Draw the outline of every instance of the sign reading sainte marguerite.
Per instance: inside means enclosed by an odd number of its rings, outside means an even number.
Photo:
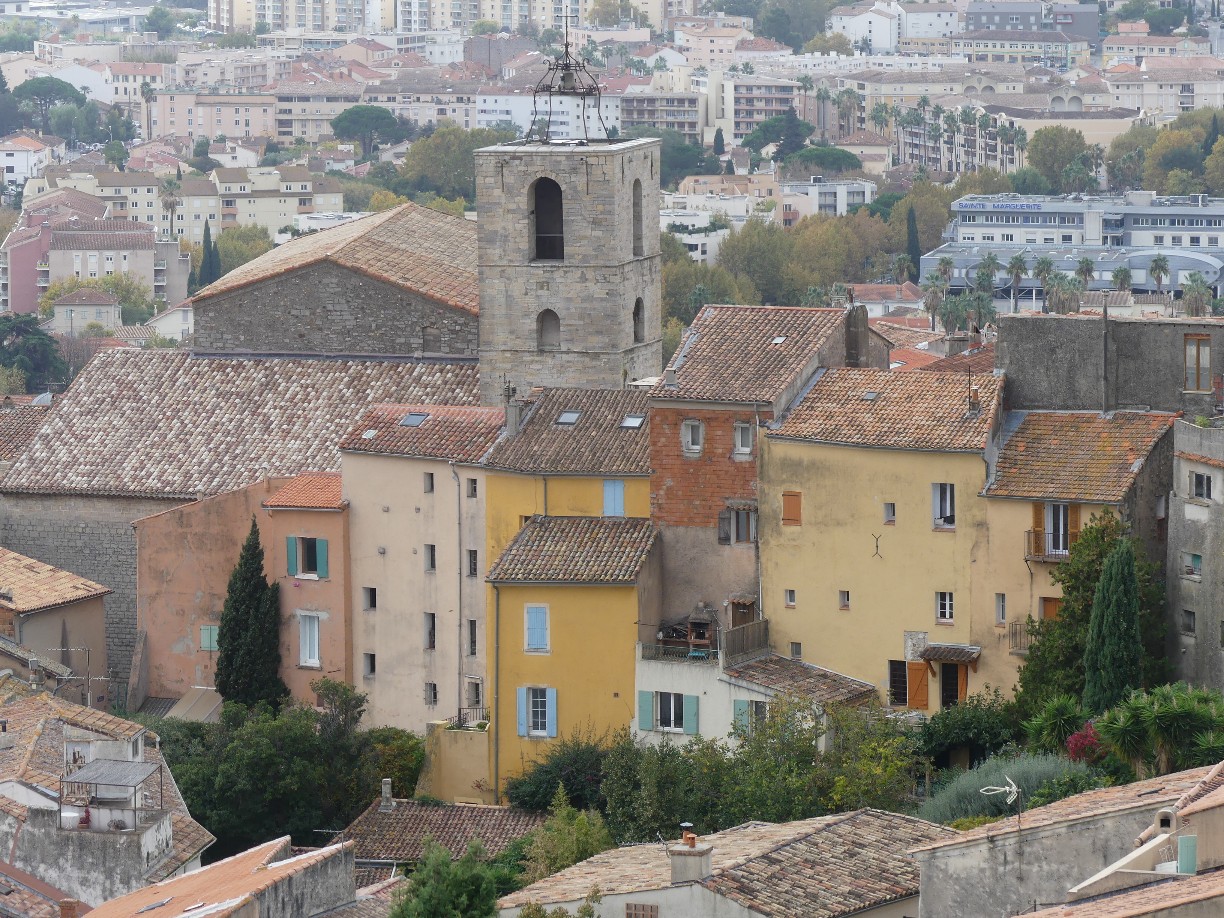
[[[1040,211],[1044,209],[1044,204],[1039,202],[997,201],[958,201],[953,204],[955,210],[1002,210],[1025,211]]]

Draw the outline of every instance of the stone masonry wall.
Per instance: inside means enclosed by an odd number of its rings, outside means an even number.
[[[0,544],[17,552],[70,571],[111,588],[115,592],[105,597],[107,652],[112,678],[118,680],[106,690],[108,701],[126,698],[126,687],[136,635],[136,549],[132,521],[170,508],[183,502],[107,497],[71,497],[48,495],[0,494]]]
[[[324,262],[244,288],[195,301],[194,347],[201,352],[316,353],[408,356],[418,354],[473,356],[477,353],[478,320],[475,315],[404,290],[400,287],[330,263]]]

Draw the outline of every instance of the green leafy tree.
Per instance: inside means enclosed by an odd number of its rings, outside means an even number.
[[[277,708],[288,695],[288,690],[279,675],[280,661],[279,631],[280,627],[279,584],[269,584],[264,573],[264,555],[257,525],[253,517],[250,530],[230,579],[219,626],[215,686],[222,698],[249,706],[265,703]]]
[[[1063,173],[1069,164],[1073,162],[1088,149],[1082,133],[1076,129],[1057,125],[1036,130],[1028,143],[1027,158],[1029,165],[1041,174],[1055,191],[1061,191],[1063,186]]]
[[[738,278],[747,278],[766,304],[780,303],[785,275],[783,270],[790,256],[794,238],[780,225],[754,218],[747,221],[740,229],[732,231],[723,241],[718,254],[718,265],[726,269]]]
[[[598,810],[579,811],[569,804],[568,796],[563,786],[559,784],[549,811],[549,818],[534,832],[527,852],[525,876],[526,883],[532,883],[616,846]]]
[[[232,227],[224,230],[214,242],[216,261],[213,266],[220,277],[273,249],[273,242],[266,227],[253,225]]]
[[[25,376],[27,392],[40,392],[48,390],[55,382],[65,379],[67,368],[52,337],[40,329],[38,316],[3,313],[0,317],[0,367],[21,372]]]
[[[154,307],[152,291],[144,281],[130,273],[118,272],[98,278],[86,278],[68,277],[52,282],[39,299],[39,315],[47,319],[53,315],[53,303],[62,296],[82,288],[102,290],[115,296],[121,305],[123,324],[139,324],[152,316]]]
[[[815,130],[813,126],[799,119],[793,108],[789,108],[785,114],[774,116],[763,121],[741,141],[741,145],[755,152],[770,144],[788,145],[783,155],[794,152],[802,148],[806,140]]]
[[[212,239],[211,232],[211,221],[207,221],[205,225],[201,250],[201,257],[196,279],[198,288],[204,288],[220,277],[219,258],[214,265],[215,253],[215,244]]]
[[[391,909],[390,918],[492,918],[496,913],[496,886],[492,869],[484,860],[484,849],[479,841],[472,841],[461,858],[452,861],[451,852],[431,841],[426,841],[422,855],[401,896]]]
[[[989,688],[970,695],[960,703],[941,710],[923,725],[918,740],[920,753],[945,764],[949,754],[957,750],[967,750],[972,765],[982,761],[1016,739],[1018,733],[1012,705],[1004,699],[998,688]]]
[[[1111,281],[1115,289],[1122,292],[1130,292],[1132,287],[1132,273],[1128,266],[1120,266],[1115,268],[1111,275]]]
[[[412,192],[429,191],[451,199],[462,197],[469,201],[475,199],[474,150],[516,139],[517,133],[484,128],[469,130],[450,124],[443,124],[428,137],[416,141],[408,150],[400,173]]]
[[[1043,174],[1031,166],[1025,166],[1010,175],[1014,192],[1024,195],[1046,195],[1050,193],[1052,186]]]
[[[660,184],[666,188],[675,188],[684,177],[691,175],[716,175],[723,171],[717,156],[699,146],[690,143],[678,132],[664,128],[634,127],[624,131],[623,136],[627,139],[647,137],[656,137],[661,140],[660,161]]]
[[[104,158],[106,162],[116,167],[119,171],[123,171],[130,154],[127,148],[122,141],[116,140],[107,143],[103,151]]]
[[[144,30],[156,32],[160,41],[166,41],[177,28],[177,20],[173,12],[167,7],[159,4],[152,7],[144,19]]]
[[[545,813],[552,804],[556,790],[560,786],[566,790],[570,805],[582,811],[603,806],[600,785],[604,761],[608,753],[608,743],[606,737],[587,732],[577,731],[548,746],[539,758],[528,765],[520,775],[506,781],[506,796],[512,805],[534,812]]]
[[[20,84],[11,94],[12,98],[24,105],[28,105],[33,114],[37,116],[41,129],[45,133],[50,133],[50,111],[53,106],[62,103],[67,103],[77,106],[83,106],[86,101],[85,96],[71,84],[54,77],[45,76],[30,79]]]
[[[346,109],[330,121],[335,137],[343,139],[356,140],[360,143],[362,160],[369,159],[373,153],[376,140],[393,132],[398,128],[398,122],[394,115],[385,107],[372,105],[357,105]]]
[[[1119,702],[1129,691],[1140,687],[1142,680],[1142,646],[1138,627],[1139,599],[1133,545],[1121,539],[1106,561],[1096,588],[1083,662],[1085,676],[1084,707],[1088,712],[1099,713]]]
[[[831,146],[817,145],[819,146],[806,146],[786,157],[784,164],[792,174],[797,172],[807,180],[807,176],[813,174],[811,170],[817,169],[824,173],[836,173],[862,169],[862,160],[847,150]]]
[[[1207,315],[1212,297],[1211,289],[1202,273],[1197,271],[1189,274],[1182,285],[1182,302],[1186,315],[1199,317]]]
[[[1219,763],[1224,746],[1224,699],[1214,690],[1178,683],[1157,686],[1145,692],[1134,692],[1095,721],[1094,727],[1104,747],[1129,765],[1138,778]]]

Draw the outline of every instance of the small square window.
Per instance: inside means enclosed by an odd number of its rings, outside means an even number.
[[[801,642],[790,642],[790,658],[798,660],[802,659],[802,646]]]
[[[786,607],[790,608],[794,608],[796,604],[796,591],[793,589],[786,589],[784,592],[784,599]]]
[[[1205,500],[1210,500],[1212,495],[1211,489],[1212,485],[1212,476],[1196,472],[1191,474],[1191,493],[1194,498]]]
[[[436,546],[432,544],[427,544],[424,546],[425,562],[425,570],[429,572],[436,571]]]
[[[704,440],[702,423],[697,420],[690,419],[683,422],[681,429],[682,448],[688,453],[700,453]]]
[[[425,624],[424,649],[428,650],[432,650],[436,649],[436,613],[432,612],[424,612]]]
[[[376,675],[376,654],[372,653],[363,653],[363,673],[364,677],[369,678]]]
[[[467,550],[468,572],[468,576],[477,576],[479,572],[478,554],[478,550],[472,549]]]
[[[430,472],[426,472],[424,475],[424,485],[423,489],[425,493],[432,493],[434,490],[434,473]]]
[[[996,624],[1001,625],[1006,624],[1007,619],[1006,604],[1006,594],[1002,593],[995,593],[995,602]]]
[[[734,426],[734,448],[733,452],[737,455],[747,455],[751,454],[753,446],[753,428],[751,424],[745,423],[736,423]]]
[[[1196,617],[1194,610],[1187,610],[1183,609],[1181,613],[1180,622],[1180,629],[1183,634],[1191,635],[1195,634]]]
[[[362,587],[363,610],[372,611],[377,609],[377,589],[373,587]]]
[[[1202,573],[1202,555],[1188,552],[1181,552],[1182,571],[1182,575],[1190,577],[1201,577]]]
[[[433,682],[425,682],[425,702],[427,706],[436,706],[438,702],[438,697],[437,684]]]
[[[468,478],[466,481],[466,494],[468,498],[476,498],[478,495],[478,486],[477,479],[473,478]]]
[[[884,502],[884,521],[885,525],[894,525],[896,518],[896,504],[892,502]]]
[[[839,609],[850,609],[850,592],[847,590],[839,591]]]

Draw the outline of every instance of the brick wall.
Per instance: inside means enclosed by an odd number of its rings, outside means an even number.
[[[183,502],[107,497],[68,497],[48,495],[4,494],[0,496],[0,544],[18,552],[72,572],[114,589],[114,593],[105,597],[107,653],[112,678],[119,681],[106,692],[108,699],[124,699],[136,635],[136,556],[134,532],[130,523],[138,518],[163,511]]]
[[[450,356],[474,356],[477,352],[477,317],[465,311],[441,304],[398,287],[330,263],[321,263],[247,287],[195,302],[194,346],[202,352],[327,353],[354,355],[385,355],[442,354]]]

